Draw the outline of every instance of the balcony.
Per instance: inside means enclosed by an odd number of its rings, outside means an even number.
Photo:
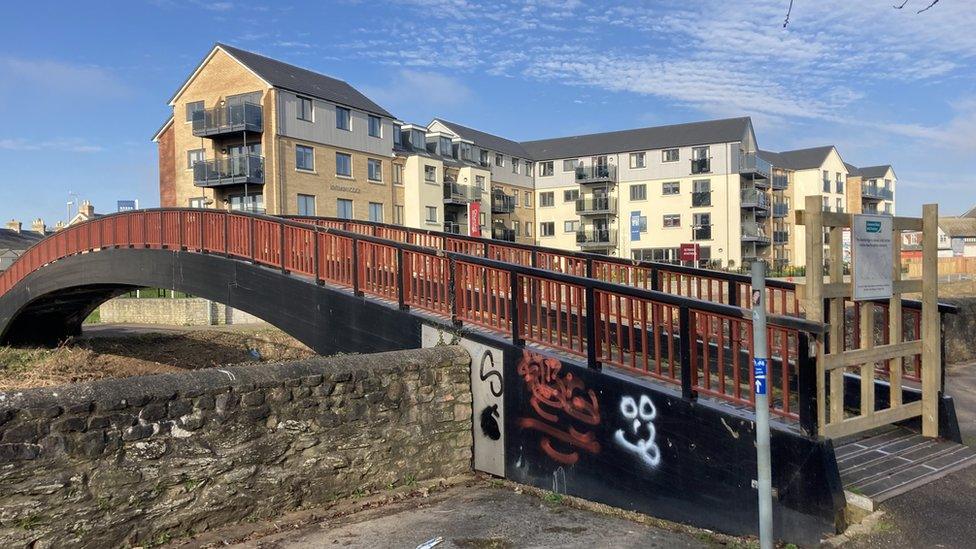
[[[576,168],[575,173],[575,179],[577,183],[581,185],[594,184],[616,183],[617,179],[617,173],[616,166],[608,165],[595,165],[593,166],[581,166]]]
[[[711,206],[711,191],[706,191],[702,192],[692,192],[692,207],[706,207]]]
[[[496,240],[500,240],[505,241],[514,242],[516,237],[514,229],[511,229],[503,227],[492,227],[492,238]]]
[[[701,159],[691,159],[691,174],[700,174],[711,173],[710,164],[710,158],[703,158]]]
[[[773,244],[783,244],[787,243],[789,239],[789,235],[787,231],[779,230],[775,230],[773,233]]]
[[[514,197],[498,190],[492,192],[491,197],[491,212],[494,214],[511,214],[514,210],[515,206]]]
[[[712,240],[712,228],[709,224],[708,226],[696,226],[692,228],[692,240],[696,241],[707,240]]]
[[[773,202],[772,207],[772,213],[773,217],[778,218],[782,218],[788,216],[789,210],[789,205],[785,202]]]
[[[239,137],[243,133],[263,133],[263,109],[261,105],[250,103],[242,103],[197,111],[193,114],[192,127],[193,136],[202,137],[217,138],[230,136]]]
[[[451,234],[461,234],[461,224],[454,222],[445,222],[444,225],[443,232]]]
[[[605,197],[591,197],[580,198],[576,200],[576,212],[580,215],[590,215],[609,214],[616,215],[617,203],[615,198]]]
[[[739,156],[739,163],[738,170],[741,175],[753,179],[757,179],[768,180],[772,171],[772,167],[770,163],[753,152],[752,153],[740,151]]]
[[[481,195],[480,190],[476,187],[468,185],[459,184],[452,180],[446,179],[443,184],[444,194],[444,204],[459,204],[464,205],[473,201],[479,200]]]
[[[768,245],[770,242],[770,238],[766,233],[765,229],[757,223],[747,221],[742,223],[742,231],[741,240],[744,242],[753,242],[759,245]]]
[[[194,185],[198,187],[215,187],[244,184],[265,184],[264,158],[256,155],[240,155],[211,160],[195,162],[193,166]]]
[[[616,246],[617,240],[617,231],[614,229],[579,229],[576,234],[576,240],[577,244],[584,248],[604,248]]]
[[[766,194],[755,189],[742,189],[740,193],[741,208],[750,208],[760,210],[769,210],[769,200]]]
[[[774,175],[772,178],[772,190],[786,190],[788,187],[788,176],[784,175]]]
[[[893,200],[893,191],[888,188],[880,187],[876,185],[862,185],[861,190],[861,194],[862,198],[877,200]]]

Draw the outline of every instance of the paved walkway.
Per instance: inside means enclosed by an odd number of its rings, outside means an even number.
[[[274,548],[305,549],[328,547],[361,548],[392,547],[412,549],[434,538],[444,538],[434,549],[496,549],[540,547],[555,548],[583,547],[646,548],[702,548],[715,547],[706,539],[699,539],[690,534],[669,531],[619,518],[573,508],[559,502],[546,501],[532,495],[516,493],[509,488],[498,488],[478,483],[472,486],[457,486],[425,499],[413,499],[309,525],[303,528],[262,537],[229,547],[270,549]]]

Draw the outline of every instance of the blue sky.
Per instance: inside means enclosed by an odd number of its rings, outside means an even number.
[[[976,10],[970,2],[945,0],[922,14],[915,13],[930,0],[911,0],[904,10],[893,10],[891,0],[796,0],[788,29],[781,26],[789,0],[608,3],[555,0],[517,2],[466,0],[416,0],[396,3],[343,2],[120,0],[88,3],[11,2],[4,5],[0,33],[0,218],[63,220],[69,191],[94,202],[98,211],[114,211],[116,200],[137,198],[145,207],[158,205],[156,150],[150,138],[169,113],[167,100],[217,40],[256,51],[349,81],[405,121],[427,123],[434,115],[515,139],[530,139],[742,115],[752,115],[761,147],[777,150],[836,143],[846,161],[859,165],[893,163],[899,177],[898,211],[917,215],[923,202],[939,201],[943,215],[960,213],[976,202],[976,66]]]

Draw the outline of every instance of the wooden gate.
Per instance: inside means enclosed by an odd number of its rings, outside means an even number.
[[[836,438],[872,429],[879,426],[921,416],[923,436],[938,437],[938,402],[941,379],[941,334],[937,292],[938,276],[937,250],[938,208],[935,204],[923,206],[923,218],[896,217],[892,219],[893,260],[892,264],[893,296],[887,301],[852,301],[852,281],[844,274],[843,231],[852,228],[853,214],[823,211],[820,196],[807,196],[804,210],[797,212],[797,224],[805,226],[807,266],[804,299],[807,319],[821,319],[829,325],[827,343],[819,347],[817,365],[817,408],[819,431],[822,435]],[[901,258],[901,231],[922,231],[923,266],[921,279],[902,279]],[[906,293],[922,293],[921,323],[906,334],[901,295]],[[860,381],[859,409],[845,408],[845,373],[856,374]],[[890,399],[880,399],[883,406],[876,405],[876,379],[887,380],[890,384]],[[905,403],[903,387],[921,388],[921,399]],[[886,324],[879,326],[875,314],[879,309],[886,314]],[[825,247],[828,255],[825,281]]]

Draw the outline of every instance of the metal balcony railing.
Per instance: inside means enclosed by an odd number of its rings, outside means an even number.
[[[758,244],[766,244],[770,243],[770,238],[763,227],[754,222],[747,221],[742,223],[742,241],[750,242],[754,242]]]
[[[861,197],[882,200],[893,200],[893,191],[890,189],[875,185],[862,185],[861,192]]]
[[[772,190],[784,190],[788,188],[788,176],[784,175],[774,175],[772,178]]]
[[[769,200],[766,194],[755,189],[742,189],[740,193],[740,201],[743,208],[769,209]]]
[[[575,173],[575,179],[578,184],[605,183],[615,183],[617,180],[617,173],[616,166],[612,165],[595,165],[591,166],[581,166],[576,168]]]
[[[576,242],[581,246],[587,246],[602,247],[615,246],[617,241],[617,231],[614,229],[579,229],[576,234]]]
[[[711,173],[710,164],[710,158],[703,158],[701,159],[691,159],[691,173],[696,174]]]
[[[515,208],[514,197],[503,192],[499,191],[493,191],[491,195],[491,210],[493,214],[509,214],[513,212]]]
[[[195,162],[193,166],[194,185],[200,187],[212,187],[241,184],[264,184],[265,180],[264,165],[264,160],[262,156],[254,155],[236,155],[222,158]]]
[[[480,189],[469,185],[459,184],[451,180],[445,180],[443,185],[444,191],[444,202],[465,203],[480,199]]]
[[[584,197],[576,200],[576,212],[581,215],[604,214],[616,214],[617,203],[615,198],[607,197]]]
[[[789,205],[785,202],[773,202],[772,207],[772,211],[773,217],[787,217],[789,210]]]
[[[702,192],[692,192],[692,207],[702,207],[711,206],[711,191],[706,191]]]
[[[739,156],[739,173],[753,178],[762,179],[768,179],[771,173],[772,167],[770,163],[753,152],[746,152],[740,151]]]
[[[698,241],[701,240],[712,240],[712,228],[709,224],[708,226],[697,226],[692,228],[692,240]]]
[[[783,244],[788,242],[789,236],[787,231],[779,230],[775,230],[777,231],[773,231],[773,242],[776,244]]]
[[[505,241],[514,242],[516,237],[514,229],[507,228],[503,227],[492,227],[492,238],[496,240],[500,240]]]
[[[259,133],[263,131],[263,107],[258,104],[246,102],[241,104],[234,104],[197,111],[193,114],[192,125],[192,132],[195,137],[218,137],[246,132]]]
[[[445,222],[444,225],[444,229],[443,229],[445,233],[456,234],[461,234],[461,224],[454,222]]]

